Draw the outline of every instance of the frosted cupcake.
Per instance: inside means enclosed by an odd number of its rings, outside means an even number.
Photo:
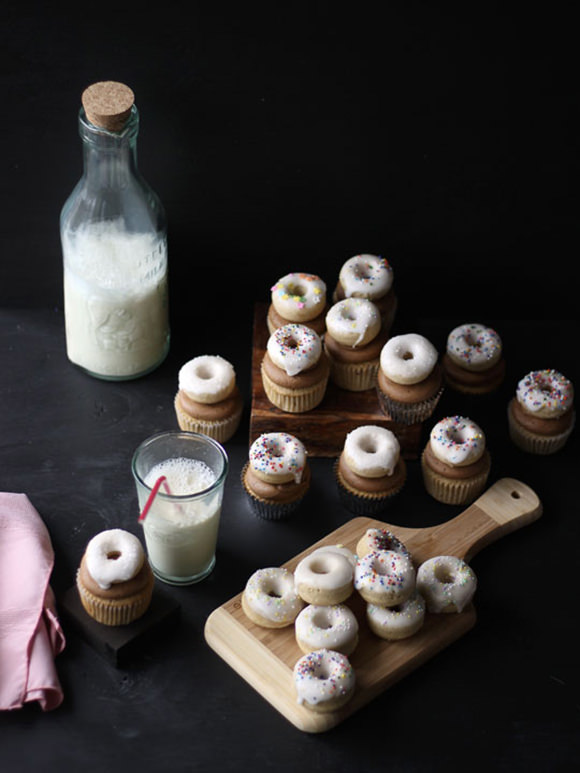
[[[575,425],[574,396],[573,384],[564,375],[552,369],[529,372],[518,384],[515,397],[509,402],[508,411],[509,432],[512,440],[519,448],[530,453],[545,455],[555,453],[565,445]]]
[[[452,389],[469,394],[484,394],[495,390],[503,381],[505,374],[505,361],[502,355],[502,341],[495,330],[477,323],[468,323],[455,328],[449,333],[442,363],[446,382]]]
[[[383,511],[392,499],[402,488],[406,480],[406,466],[400,454],[400,445],[395,435],[388,429],[372,425],[367,425],[356,428],[346,436],[343,450],[335,465],[335,475],[342,504],[355,515],[374,515]]]
[[[88,615],[98,622],[108,626],[126,625],[143,616],[150,604],[154,586],[154,577],[139,539],[130,533],[121,529],[113,529],[98,533],[89,541],[77,572],[76,583],[82,605]]]
[[[282,277],[271,287],[271,302],[268,309],[267,318],[267,324],[270,335],[278,328],[290,323],[298,323],[307,325],[321,336],[325,330],[325,316],[328,308],[326,298],[326,284],[320,277],[314,274],[299,272],[293,272]]]
[[[243,400],[237,385],[233,366],[225,359],[216,355],[203,355],[193,359],[183,365],[178,374],[179,389],[174,400],[174,407],[179,427],[183,430],[204,434],[222,443],[230,439],[235,433],[240,423],[243,409]]]
[[[393,337],[388,340],[381,351],[377,382],[377,391],[380,405],[383,411],[395,421],[408,425],[424,421],[432,415],[443,391],[442,371],[438,363],[438,353],[434,346],[422,335],[412,333]]]
[[[386,259],[372,254],[361,254],[348,259],[341,268],[337,285],[333,295],[333,302],[337,302],[346,298],[362,298],[372,301],[378,309],[387,331],[391,328],[397,308],[397,299],[394,291],[393,282],[394,276],[392,267]]]
[[[241,473],[242,484],[255,513],[264,519],[277,520],[287,517],[297,509],[309,489],[311,476],[304,445],[295,437],[287,433],[275,432],[261,434],[250,447],[249,458]]]
[[[349,298],[334,304],[326,316],[326,325],[327,331],[324,337],[324,349],[330,363],[330,378],[333,383],[348,391],[362,391],[374,388],[378,371],[380,354],[388,336],[377,308],[371,301],[359,298]]]
[[[268,340],[267,349],[261,365],[261,376],[266,395],[272,404],[285,412],[300,413],[313,409],[323,400],[328,381],[330,369],[327,357],[323,353],[321,340],[317,333],[305,325],[295,324],[288,324],[275,330]]]
[[[424,482],[427,492],[437,500],[447,504],[461,505],[470,503],[480,495],[485,487],[490,471],[491,461],[483,431],[476,423],[467,418],[453,415],[438,422],[431,431],[429,440],[421,457],[421,464]]]

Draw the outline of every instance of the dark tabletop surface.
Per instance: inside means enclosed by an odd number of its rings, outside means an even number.
[[[572,204],[577,174],[576,136],[569,113],[577,95],[571,81],[571,26],[561,16],[521,17],[493,4],[454,13],[414,2],[381,15],[365,4],[339,11],[324,3],[211,5],[193,2],[187,19],[173,2],[152,11],[79,7],[38,11],[32,4],[7,3],[0,40],[4,108],[0,282],[0,490],[26,493],[49,529],[55,553],[52,585],[59,598],[71,585],[86,543],[96,532],[116,526],[141,534],[129,460],[138,443],[156,431],[177,427],[172,407],[179,366],[198,353],[219,353],[234,363],[247,406],[241,428],[226,446],[230,460],[215,570],[205,582],[186,588],[162,587],[182,608],[178,625],[117,669],[65,623],[67,646],[56,662],[65,697],[61,707],[45,714],[35,705],[0,714],[0,770],[13,771],[166,771],[300,770],[344,771],[571,770],[580,753],[576,613],[579,524],[577,499],[578,433],[553,457],[535,457],[519,451],[508,438],[505,406],[527,371],[553,366],[578,384],[577,280],[570,277],[577,208]],[[470,320],[496,327],[504,342],[508,373],[496,394],[475,400],[446,391],[433,419],[462,412],[483,426],[492,458],[491,483],[507,475],[530,485],[542,499],[541,519],[485,548],[471,562],[479,580],[476,625],[469,633],[337,727],[321,735],[303,734],[272,708],[205,644],[202,627],[211,611],[237,593],[255,569],[284,562],[349,519],[332,484],[332,459],[314,459],[312,489],[300,510],[285,523],[256,519],[242,495],[238,474],[247,457],[253,305],[268,298],[271,282],[291,270],[318,272],[331,287],[344,260],[361,251],[385,255],[393,264],[400,307],[393,332],[422,332],[442,351],[450,328]],[[133,87],[141,114],[139,167],[165,203],[169,218],[171,354],[155,372],[140,380],[114,384],[90,378],[66,361],[58,212],[81,172],[76,120],[82,88],[101,78],[123,80]],[[418,461],[409,461],[409,480],[385,519],[403,526],[429,526],[448,519],[460,510],[434,502],[423,489]]]

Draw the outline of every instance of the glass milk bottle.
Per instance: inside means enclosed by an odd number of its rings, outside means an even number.
[[[162,204],[138,171],[136,153],[139,118],[132,90],[123,84],[109,81],[92,84],[83,93],[78,123],[83,147],[84,168],[82,177],[63,207],[60,222],[64,269],[64,303],[67,356],[70,360],[92,376],[110,380],[123,380],[142,376],[157,367],[166,356],[169,346],[166,219]]]

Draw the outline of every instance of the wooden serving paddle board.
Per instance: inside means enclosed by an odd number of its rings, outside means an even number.
[[[471,629],[477,620],[473,603],[460,614],[427,614],[424,626],[416,635],[400,641],[388,642],[374,635],[366,624],[364,602],[356,591],[347,602],[359,621],[359,644],[350,659],[356,674],[356,689],[352,699],[341,710],[325,713],[313,712],[298,704],[293,682],[293,666],[303,654],[294,640],[294,625],[281,629],[266,629],[252,623],[241,609],[241,592],[211,613],[205,624],[205,637],[208,645],[290,722],[302,731],[316,733],[332,728]],[[542,508],[539,498],[528,486],[514,479],[504,478],[494,484],[468,508],[451,520],[430,528],[405,528],[364,517],[354,518],[284,564],[292,572],[300,560],[317,547],[340,544],[354,551],[357,543],[367,528],[388,528],[409,548],[416,566],[435,555],[453,555],[468,561],[482,548],[504,535],[532,522],[541,516]]]

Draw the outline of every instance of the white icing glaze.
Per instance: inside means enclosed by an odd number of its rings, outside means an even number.
[[[268,353],[273,363],[282,369],[290,376],[294,376],[308,369],[316,364],[321,356],[322,348],[320,338],[315,331],[303,325],[291,323],[276,329],[268,339],[267,348]]]
[[[402,554],[406,556],[410,557],[410,553],[404,544],[393,534],[388,529],[374,528],[368,528],[363,536],[357,545],[357,554],[362,556],[371,552],[389,550]]]
[[[285,319],[297,322],[308,321],[317,316],[323,310],[326,300],[326,286],[323,280],[316,275],[302,272],[292,272],[279,279],[271,288],[271,295],[272,303],[276,311]]]
[[[335,651],[324,649],[306,654],[296,662],[293,672],[298,704],[320,704],[341,697],[345,697],[351,694],[355,686],[355,673],[347,657]]]
[[[256,476],[268,482],[283,483],[294,480],[298,485],[301,481],[306,463],[306,451],[304,445],[295,436],[282,432],[274,432],[261,434],[251,445],[249,453],[249,462]]]
[[[403,635],[406,629],[415,629],[422,625],[425,615],[426,604],[422,596],[415,591],[408,599],[401,604],[393,607],[386,607],[368,603],[366,611],[367,618],[371,618],[374,626],[384,630],[385,639],[392,635],[394,639]]]
[[[327,332],[337,341],[346,346],[355,347],[365,345],[374,339],[380,331],[381,319],[378,309],[371,301],[361,298],[348,298],[333,305],[327,314],[325,321]]]
[[[244,591],[245,600],[249,607],[262,617],[277,623],[292,623],[304,605],[294,590],[294,579],[292,573],[285,568],[269,567],[255,571],[247,582]]]
[[[546,369],[531,372],[519,381],[516,392],[516,398],[525,410],[541,418],[555,418],[563,414],[571,408],[574,397],[573,385],[564,375],[554,369]]]
[[[375,551],[358,558],[355,571],[354,584],[355,588],[366,598],[365,593],[380,594],[385,606],[391,606],[401,603],[409,597],[414,590],[416,577],[414,568],[410,559],[403,554],[388,550],[386,551]]]
[[[477,582],[475,574],[468,564],[454,556],[441,555],[431,558],[420,565],[417,574],[417,590],[424,598],[429,612],[438,613],[448,611],[454,611],[461,612],[472,599],[477,586]]]
[[[430,434],[430,446],[433,453],[440,461],[453,466],[465,466],[475,462],[483,455],[485,448],[485,436],[481,428],[474,422],[467,418],[459,416],[445,417],[435,425]]]
[[[411,333],[393,337],[388,340],[381,351],[380,360],[380,366],[384,374],[393,381],[400,384],[412,384],[420,382],[429,376],[435,366],[438,356],[437,350],[425,337],[419,334]]]
[[[86,568],[90,575],[102,589],[109,589],[111,585],[130,580],[138,573],[144,562],[144,552],[140,540],[132,534],[122,529],[110,529],[102,532],[93,537],[88,543],[85,554]]]
[[[358,635],[358,623],[355,616],[348,606],[340,604],[328,606],[309,605],[302,610],[295,621],[295,630],[296,638],[312,651],[325,648],[342,652],[351,646],[354,638]]]
[[[392,475],[400,456],[400,444],[393,432],[385,428],[372,425],[364,425],[358,427],[347,434],[344,446],[344,461],[353,472],[367,478],[381,477],[385,475]]]
[[[179,372],[178,377],[179,388],[185,392],[190,398],[198,402],[210,404],[223,400],[232,392],[235,386],[235,372],[233,366],[225,359],[217,355],[202,355],[192,359],[183,365]]]
[[[346,298],[355,297],[367,298],[370,300],[382,298],[391,288],[393,281],[393,270],[386,259],[370,254],[361,254],[351,258],[344,263],[339,274],[339,280]]]
[[[464,369],[471,371],[480,371],[487,370],[498,362],[502,353],[502,343],[500,337],[495,330],[477,323],[469,323],[457,327],[451,331],[448,337],[446,350],[451,360]]]
[[[348,560],[354,570],[356,564],[357,556],[347,548],[341,545],[332,545],[328,546],[323,546],[314,550],[310,555],[315,555],[321,553],[334,553],[342,556]]]
[[[353,566],[348,557],[337,552],[327,551],[314,551],[299,562],[294,573],[295,585],[297,589],[302,585],[323,590],[335,590],[343,587],[353,581]]]

